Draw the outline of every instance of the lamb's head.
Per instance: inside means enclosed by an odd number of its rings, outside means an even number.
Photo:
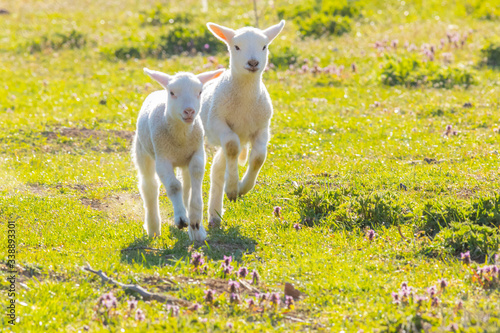
[[[203,87],[205,83],[217,77],[223,73],[225,69],[221,69],[196,75],[189,73],[182,72],[171,76],[161,72],[144,68],[144,72],[163,86],[167,91],[167,112],[172,116],[188,124],[193,123],[200,110],[200,99]]]
[[[251,27],[247,27],[235,30],[212,23],[207,23],[208,29],[219,39],[227,44],[230,54],[230,66],[233,73],[252,75],[259,74],[264,70],[267,65],[268,55],[268,46],[273,40],[282,30],[285,24],[284,19],[278,24],[263,30]]]

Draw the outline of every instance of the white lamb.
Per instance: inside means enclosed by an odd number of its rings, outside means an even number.
[[[208,23],[207,27],[216,37],[227,44],[230,54],[230,68],[221,75],[219,79],[207,85],[202,96],[202,104],[201,117],[208,142],[213,145],[220,147],[215,155],[211,171],[211,184],[209,200],[209,225],[218,225],[223,212],[223,189],[229,200],[235,200],[239,196],[246,194],[254,187],[258,174],[266,158],[270,122],[273,112],[271,99],[262,81],[262,74],[267,64],[268,54],[268,46],[272,41],[283,29],[285,21],[264,30],[250,27],[235,30],[212,23]],[[244,165],[247,160],[247,145],[252,145],[247,170],[240,183],[238,171],[238,155],[240,163]]]
[[[203,84],[221,74],[223,70],[204,73],[196,76],[190,73],[179,73],[173,76],[144,68],[145,73],[162,85],[166,89],[151,93],[146,99],[138,116],[136,133],[133,145],[133,159],[138,169],[140,193],[144,202],[145,214],[145,222],[144,227],[150,237],[161,236],[161,222],[158,203],[159,185],[156,174],[165,187],[174,209],[174,219],[176,226],[180,229],[187,226],[190,239],[200,241],[206,239],[206,233],[202,222],[203,216],[202,183],[205,167],[205,156],[203,142],[204,133],[201,122],[198,116],[200,109],[200,100]],[[176,177],[175,168],[180,168],[182,173],[182,184]],[[189,213],[189,219],[186,215],[186,206]]]

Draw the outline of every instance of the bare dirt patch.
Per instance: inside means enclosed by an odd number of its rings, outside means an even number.
[[[23,266],[16,264],[15,271],[17,272],[16,281],[18,283],[23,283],[30,279],[35,278],[39,281],[49,279],[58,281],[62,281],[66,279],[64,275],[53,272],[52,271],[47,273],[43,272],[39,268],[32,266]],[[0,272],[5,274],[9,274],[10,270],[8,266],[4,264],[0,264]]]
[[[136,219],[142,219],[142,202],[139,193],[120,193],[118,194],[114,194],[102,199],[98,199],[85,197],[79,198],[82,204],[93,209],[107,212],[116,217],[126,217]]]
[[[58,139],[61,136],[75,138],[80,138],[87,139],[92,137],[98,139],[107,138],[110,134],[127,140],[131,142],[135,132],[131,131],[119,130],[97,130],[84,128],[73,128],[61,127],[54,131],[50,131],[42,132],[42,135],[46,137],[50,140]]]
[[[216,249],[220,251],[221,253],[234,254],[240,252],[242,253],[240,254],[254,252],[255,245],[253,244],[241,243],[223,243],[219,241],[207,239],[206,241],[212,249]],[[199,248],[205,245],[202,243],[203,244],[199,244]]]
[[[88,150],[103,152],[108,153],[129,151],[134,135],[134,131],[118,130],[99,130],[84,128],[73,128],[61,127],[51,131],[47,131],[41,132],[42,137],[46,137],[46,141],[38,147],[44,151],[49,153],[72,152],[80,152]]]

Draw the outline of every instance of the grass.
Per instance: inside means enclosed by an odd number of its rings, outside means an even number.
[[[171,227],[172,207],[164,192],[160,200],[164,231],[159,239],[148,239],[142,227],[143,212],[129,151],[137,114],[146,95],[160,88],[142,73],[142,66],[172,73],[185,70],[198,73],[229,62],[223,47],[212,58],[200,51],[159,57],[147,52],[165,32],[162,11],[177,18],[196,17],[193,23],[176,22],[196,30],[206,20],[237,28],[254,22],[251,4],[226,1],[209,3],[209,12],[201,17],[190,9],[199,6],[198,1],[170,2],[138,1],[47,1],[23,0],[1,5],[11,13],[0,17],[0,208],[0,244],[7,244],[8,222],[15,222],[17,244],[16,327],[10,326],[3,315],[1,331],[43,332],[78,331],[294,331],[305,330],[385,332],[420,331],[498,331],[500,326],[500,288],[489,273],[477,273],[477,268],[493,264],[493,256],[500,252],[499,207],[500,82],[498,68],[485,61],[484,52],[500,31],[496,1],[358,1],[346,33],[303,38],[301,20],[288,20],[284,32],[269,48],[285,53],[272,55],[277,64],[263,75],[275,107],[268,157],[254,190],[236,202],[227,202],[221,230],[211,230],[205,244],[191,244],[186,232]],[[280,292],[282,306],[231,304],[225,284],[236,275],[224,276],[220,268],[224,257],[232,255],[233,273],[243,266],[260,274],[260,283],[255,287],[261,292]],[[81,269],[87,263],[124,283],[137,283],[149,290],[167,294],[202,305],[197,311],[182,306],[178,317],[165,305],[100,282],[99,278]],[[286,1],[277,1],[274,8],[258,1],[261,27],[277,23],[280,8],[289,8]],[[290,310],[284,306],[283,288],[287,281],[304,294]],[[417,77],[417,83],[383,84],[388,61],[399,77]],[[118,305],[109,311],[97,306],[99,297],[112,290]],[[196,270],[189,262],[193,252],[202,252],[207,270]],[[139,58],[114,59],[114,51],[137,47]],[[400,293],[403,281],[413,288],[414,298],[395,300],[392,292]],[[126,304],[135,296],[146,320],[137,320]],[[410,75],[398,59],[411,59],[419,64]],[[217,290],[215,302],[208,304],[204,299],[206,289]],[[1,272],[7,274],[7,250],[0,253]],[[459,255],[468,250],[474,262],[465,266]],[[436,285],[438,304],[433,304],[427,289]],[[203,185],[205,206],[210,183],[207,171]],[[432,77],[432,84],[419,84],[436,71],[447,75]],[[207,146],[208,171],[215,151]],[[377,234],[371,242],[365,235],[369,228]],[[455,72],[470,75],[470,86]],[[282,207],[280,218],[273,215],[274,206]],[[441,278],[449,283],[443,290],[437,286]],[[2,292],[6,292],[9,284],[2,278]],[[242,289],[242,299],[254,296]],[[299,1],[306,9],[313,2]],[[428,297],[419,303],[416,296]]]

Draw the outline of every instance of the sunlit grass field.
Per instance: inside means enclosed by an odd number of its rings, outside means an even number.
[[[7,277],[7,223],[16,223],[16,324],[2,314],[1,331],[33,332],[264,331],[402,332],[500,332],[500,285],[495,254],[500,253],[500,4],[493,0],[345,1],[256,1],[260,29],[287,20],[283,33],[270,46],[270,68],[262,75],[274,107],[268,157],[253,191],[234,202],[225,201],[225,213],[220,229],[211,229],[206,243],[191,243],[186,231],[174,229],[172,207],[163,188],[160,203],[163,222],[161,238],[149,239],[143,229],[143,209],[130,152],[136,118],[144,98],[161,87],[143,73],[142,67],[173,73],[180,71],[202,72],[229,65],[226,47],[207,33],[204,23],[210,21],[234,28],[256,24],[252,1],[208,1],[208,12],[201,12],[202,0],[168,1],[0,0],[0,45],[0,244],[0,270]],[[165,304],[110,284],[82,268],[88,265],[123,283],[137,284],[150,291],[172,296],[188,302]],[[208,199],[210,167],[215,149],[206,145],[207,167],[203,185],[205,207]],[[302,294],[291,303],[285,298],[284,285],[289,282]],[[231,301],[228,280],[240,280],[239,300]],[[244,267],[260,276],[259,284],[236,273]],[[196,252],[202,254],[205,266],[195,269],[190,257]],[[224,256],[232,256],[232,273],[224,274],[222,268]],[[2,278],[2,306],[6,307],[9,284]],[[99,298],[110,291],[117,302],[109,306]],[[254,294],[274,294],[277,299],[261,301]],[[214,301],[206,301],[206,290],[216,290]],[[469,250],[471,262],[460,259]],[[136,298],[136,308],[130,309],[129,302]]]

